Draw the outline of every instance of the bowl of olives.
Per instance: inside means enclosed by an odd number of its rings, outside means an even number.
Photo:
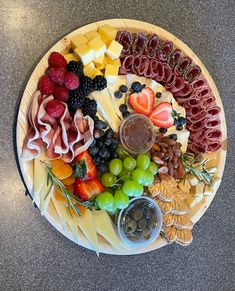
[[[159,207],[154,200],[146,196],[140,196],[142,197],[133,198],[130,202],[129,206],[121,211],[118,215],[117,223],[118,231],[120,237],[124,244],[131,247],[145,247],[155,241],[159,235],[161,230],[162,224],[162,215],[161,211]]]

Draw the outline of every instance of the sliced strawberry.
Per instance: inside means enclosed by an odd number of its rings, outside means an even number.
[[[147,87],[146,87],[139,93],[134,93],[129,96],[129,104],[131,105],[135,112],[143,114],[148,116],[149,115],[150,115],[153,109],[155,99],[154,92],[151,88]]]
[[[89,181],[81,181],[77,179],[75,182],[74,194],[78,196],[81,201],[86,201],[91,199],[92,198],[105,191],[105,189],[100,180],[96,179]]]
[[[173,125],[174,121],[173,117],[172,116],[172,105],[168,102],[161,102],[161,103],[157,105],[149,116],[149,117],[153,123],[155,125],[159,127],[166,128],[168,128]]]
[[[93,162],[91,157],[88,151],[84,151],[76,157],[75,158],[73,161],[73,163],[75,171],[75,177],[76,175],[76,169],[77,171],[77,178],[78,176],[80,181],[81,180],[88,181],[96,178],[97,176],[97,169],[94,163]],[[85,165],[85,172],[84,169],[84,163]]]

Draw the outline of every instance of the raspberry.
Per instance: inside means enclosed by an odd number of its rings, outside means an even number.
[[[51,77],[52,81],[56,83],[56,84],[63,85],[64,81],[65,73],[66,75],[66,70],[63,68],[58,68],[50,67],[48,70],[48,75]]]
[[[55,85],[55,87],[54,94],[53,94],[55,98],[56,99],[60,101],[65,102],[68,100],[69,96],[69,89],[62,85],[63,86],[59,85]]]
[[[57,118],[61,117],[63,114],[65,109],[65,105],[59,101],[55,100],[50,100],[46,105],[45,109],[48,114],[52,117]]]
[[[48,62],[50,67],[57,67],[55,68],[62,67],[66,67],[67,65],[67,63],[64,57],[64,56],[57,52],[52,52],[49,57]]]
[[[38,83],[38,87],[42,94],[49,95],[53,94],[54,92],[55,86],[53,82],[49,76],[45,75],[43,76],[42,76]]]
[[[74,73],[73,72],[69,72],[65,75],[64,82],[65,86],[70,90],[73,90],[78,88],[79,84],[79,80],[78,76]]]

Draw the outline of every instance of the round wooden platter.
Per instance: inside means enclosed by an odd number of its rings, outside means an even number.
[[[221,120],[223,139],[223,144],[222,149],[215,153],[210,155],[211,158],[215,159],[218,170],[217,173],[218,181],[214,186],[213,191],[213,195],[207,196],[193,208],[189,218],[195,223],[200,219],[207,209],[212,201],[215,195],[220,183],[225,165],[227,132],[223,106],[219,93],[213,80],[206,68],[193,51],[184,43],[172,34],[157,26],[144,22],[127,19],[109,19],[90,24],[75,30],[59,41],[44,55],[34,70],[27,84],[22,97],[20,105],[17,119],[16,138],[19,163],[23,178],[28,191],[32,194],[33,180],[33,166],[32,162],[25,162],[20,158],[23,141],[27,131],[27,113],[32,94],[36,91],[39,78],[43,75],[48,65],[48,57],[51,51],[57,51],[65,54],[69,50],[70,43],[69,39],[75,35],[80,33],[82,34],[95,29],[105,24],[109,24],[119,30],[127,30],[133,32],[144,32],[149,34],[154,33],[164,40],[169,40],[173,42],[174,46],[182,50],[184,54],[190,57],[195,64],[199,65],[202,70],[202,73],[207,81],[216,99],[217,104],[221,109]],[[167,245],[166,241],[160,237],[148,247],[144,249],[127,250],[119,253],[105,240],[101,236],[99,239],[100,252],[104,253],[120,255],[137,254],[151,251]],[[67,229],[63,230],[57,213],[51,201],[45,216],[50,223],[59,231],[68,238],[74,241],[72,234],[68,225]],[[81,233],[78,244],[87,248],[92,249],[86,237]]]

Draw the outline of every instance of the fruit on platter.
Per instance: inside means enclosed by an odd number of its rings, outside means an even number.
[[[174,122],[174,119],[172,115],[172,107],[170,103],[168,102],[162,102],[155,107],[149,116],[149,117],[153,123],[155,125],[162,128],[168,128],[172,126]]]
[[[134,110],[135,112],[143,114],[148,116],[149,115],[150,115],[153,109],[155,98],[153,90],[150,88],[147,87],[143,89],[140,92],[131,94],[129,97],[128,101]]]

